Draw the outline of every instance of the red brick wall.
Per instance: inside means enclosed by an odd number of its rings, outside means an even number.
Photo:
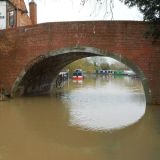
[[[22,1],[16,0],[18,1],[11,1],[7,3],[7,28],[17,27],[22,26],[31,25],[32,23],[31,19],[30,18],[27,13],[27,10],[25,4],[23,0]],[[9,12],[12,11],[14,10],[15,11],[14,15],[15,13],[14,19],[15,23],[14,26],[10,26],[9,23]]]
[[[143,72],[145,76],[148,80],[151,91],[151,99],[152,103],[156,104],[160,104],[160,40],[153,44],[151,39],[145,39],[143,34],[148,28],[148,23],[143,22],[111,21],[103,21],[101,22],[77,22],[51,23],[41,24],[33,26],[23,27],[12,30],[0,31],[0,37],[2,37],[0,40],[0,81],[5,87],[11,90],[13,84],[23,69],[25,69],[25,66],[38,56],[46,54],[51,51],[67,47],[88,46],[97,48],[103,50],[104,54],[108,53],[113,53],[121,56],[127,59],[132,62],[140,68]]]
[[[17,11],[17,27],[29,25],[33,25],[32,24],[30,17],[27,15],[29,14],[23,13],[22,15],[21,11]]]

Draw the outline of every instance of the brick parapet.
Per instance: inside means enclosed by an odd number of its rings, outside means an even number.
[[[0,81],[10,90],[13,84],[23,69],[34,59],[41,55],[45,55],[50,52],[56,50],[69,47],[70,48],[81,46],[85,46],[92,47],[100,49],[108,56],[116,55],[121,56],[126,59],[132,62],[142,70],[149,83],[149,87],[152,93],[152,103],[160,103],[160,87],[158,84],[160,80],[160,69],[160,58],[159,60],[160,52],[160,40],[153,44],[151,39],[145,39],[143,34],[148,28],[148,23],[143,22],[111,21],[104,21],[100,22],[96,22],[72,22],[50,23],[42,24],[31,26],[22,27],[12,30],[0,31],[0,35],[3,37],[0,41],[0,77],[1,77]]]

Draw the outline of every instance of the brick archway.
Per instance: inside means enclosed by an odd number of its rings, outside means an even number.
[[[144,34],[148,29],[149,23],[145,22],[125,21],[91,21],[89,22],[66,22],[48,23],[22,27],[0,31],[0,87],[3,86],[8,93],[11,94],[11,90],[14,82],[19,75],[22,70],[26,71],[27,65],[38,57],[40,59],[46,55],[52,54],[52,52],[56,52],[62,48],[69,48],[73,50],[79,48],[82,46],[87,46],[100,49],[103,54],[121,61],[133,69],[137,73],[141,75],[141,79],[145,90],[147,101],[153,104],[160,104],[160,84],[159,86],[160,78],[160,39],[153,43],[151,38],[145,39]],[[57,55],[57,61],[55,60],[55,65],[61,67],[62,65],[59,60]],[[85,58],[84,51],[82,47],[80,55]],[[90,55],[87,56],[93,56],[93,52],[86,52]],[[53,56],[48,58],[48,60],[52,61]],[[41,63],[46,63],[46,59]],[[64,58],[68,54],[64,54]],[[40,70],[36,71],[40,73]]]
[[[40,56],[36,58],[28,64],[26,66],[17,78],[12,87],[12,91],[11,92],[12,96],[15,96],[18,89],[21,84],[26,85],[22,82],[25,81],[25,78],[29,78],[26,80],[30,83],[29,79],[34,83],[36,82],[37,85],[37,81],[33,82],[35,77],[36,76],[32,70],[36,70],[34,71],[37,73],[42,75],[36,75],[39,76],[38,82],[42,79],[39,77],[44,77],[44,72],[40,73],[37,71],[43,69],[43,66],[42,66],[38,64],[46,65],[45,63],[52,63],[52,65],[50,64],[50,67],[54,67],[54,69],[49,71],[46,70],[45,74],[49,74],[45,76],[50,76],[51,76],[49,83],[49,85],[47,89],[46,86],[46,79],[41,83],[40,83],[36,90],[38,94],[39,93],[47,91],[48,92],[53,89],[55,85],[54,82],[55,79],[60,70],[64,68],[67,64],[72,63],[72,62],[81,58],[95,56],[101,56],[110,57],[115,59],[123,63],[133,70],[138,76],[141,80],[143,86],[147,104],[148,103],[150,103],[151,97],[150,88],[149,90],[148,80],[146,79],[144,74],[142,70],[135,64],[129,60],[125,57],[121,56],[123,54],[112,53],[106,52],[100,49],[99,49],[92,47],[82,46],[78,46],[80,47],[68,48],[63,48],[55,51],[51,51],[47,54]],[[61,65],[55,65],[55,61],[56,61],[58,60]],[[36,69],[36,65],[40,67],[39,69]],[[54,72],[52,76],[50,74],[50,72]],[[34,77],[29,77],[25,76],[28,74],[28,76],[32,76]],[[31,72],[32,74],[28,73]]]

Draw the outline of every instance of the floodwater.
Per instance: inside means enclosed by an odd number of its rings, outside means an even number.
[[[5,102],[0,102],[0,160],[85,160],[160,160],[160,106],[146,106],[144,93],[141,83],[138,79],[127,77],[103,77],[94,77],[86,78],[82,81],[68,81],[63,88],[58,90],[55,95],[51,96],[35,97],[26,97],[13,99]]]

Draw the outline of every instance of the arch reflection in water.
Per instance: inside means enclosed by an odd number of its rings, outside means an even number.
[[[84,86],[74,86],[75,88],[71,90],[69,94],[67,94],[62,98],[67,99],[67,103],[69,103],[69,112],[70,116],[69,125],[79,127],[82,129],[98,131],[108,131],[123,128],[130,125],[135,123],[144,115],[146,106],[145,97],[141,83],[139,80],[128,77],[114,78],[100,77],[93,82],[94,83],[88,82],[85,78]]]

